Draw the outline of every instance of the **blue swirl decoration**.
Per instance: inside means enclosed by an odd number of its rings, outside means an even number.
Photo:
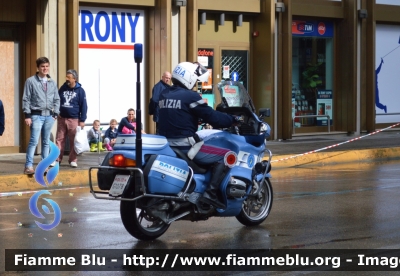
[[[50,142],[50,152],[48,156],[39,162],[39,163],[36,168],[35,173],[35,179],[37,183],[45,187],[47,187],[46,180],[45,182],[44,176],[46,175],[47,183],[50,184],[53,182],[57,175],[59,171],[59,165],[58,161],[54,167],[49,169],[46,174],[46,170],[50,165],[52,163],[57,159],[60,153],[60,151],[56,145],[51,141]]]
[[[57,203],[50,199],[44,198],[43,199],[45,200],[49,203],[52,208],[54,212],[54,219],[52,223],[48,224],[44,224],[39,222],[35,220],[35,223],[43,230],[49,231],[50,230],[54,228],[60,223],[61,219],[61,211]],[[37,203],[41,195],[46,194],[51,195],[51,193],[47,190],[37,191],[30,199],[29,202],[29,208],[31,212],[35,217],[43,219],[45,218],[39,210],[38,211]],[[42,209],[46,214],[50,214],[51,213],[49,209],[46,205],[42,205]]]
[[[60,151],[56,145],[50,140],[50,152],[48,156],[39,162],[36,168],[35,173],[35,179],[37,183],[44,187],[46,187],[52,183],[56,177],[59,171],[59,163],[57,162],[53,168],[48,169],[51,164],[59,157]],[[35,220],[35,222],[41,229],[46,231],[50,230],[54,228],[60,223],[61,219],[61,211],[58,204],[54,201],[50,199],[43,198],[52,208],[54,212],[54,219],[52,223],[48,224],[44,224],[39,222]],[[44,194],[52,195],[48,190],[37,191],[30,199],[29,202],[29,208],[31,212],[34,216],[38,218],[45,219],[43,215],[39,210],[37,206],[38,201],[40,196]],[[47,214],[51,213],[50,209],[46,205],[42,205],[42,210]],[[47,182],[46,184],[45,176],[46,176]]]

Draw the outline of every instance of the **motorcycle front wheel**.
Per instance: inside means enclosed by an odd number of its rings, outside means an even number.
[[[149,215],[144,208],[141,208],[138,201],[121,201],[120,207],[120,211],[121,219],[126,230],[134,237],[140,240],[153,240],[159,237],[165,233],[170,225],[162,221],[162,220]]]
[[[253,196],[248,197],[243,203],[242,209],[239,215],[236,216],[237,220],[241,223],[246,226],[253,226],[261,224],[265,220],[269,214],[272,207],[273,197],[273,193],[272,186],[269,179],[267,177],[264,182],[259,184],[261,185],[260,190],[261,188],[259,195],[255,197]]]

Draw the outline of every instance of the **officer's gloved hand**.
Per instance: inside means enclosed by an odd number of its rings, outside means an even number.
[[[244,121],[242,116],[240,116],[232,115],[234,119],[234,121],[233,125],[235,126],[240,125]]]
[[[216,106],[216,110],[219,111],[224,112],[224,111],[228,106],[227,105],[223,103],[220,103]]]

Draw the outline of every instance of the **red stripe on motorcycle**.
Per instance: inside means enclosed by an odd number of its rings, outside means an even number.
[[[201,149],[200,147],[200,152],[210,154],[216,155],[225,156],[226,153],[230,151],[229,150],[222,148],[215,147],[207,145],[202,145]]]

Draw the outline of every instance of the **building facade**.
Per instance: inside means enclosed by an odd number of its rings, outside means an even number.
[[[333,132],[358,134],[389,126],[400,121],[400,94],[395,60],[400,53],[400,4],[390,0],[212,0],[18,0],[11,1],[0,0],[0,57],[4,82],[0,89],[0,97],[4,103],[6,115],[6,131],[0,139],[0,153],[25,152],[29,137],[29,130],[23,123],[24,118],[21,107],[24,81],[36,72],[35,59],[46,55],[51,61],[50,74],[60,87],[65,82],[65,74],[68,69],[77,69],[80,76],[79,81],[87,92],[88,108],[88,126],[97,118],[106,126],[110,120],[124,117],[128,108],[137,108],[136,87],[140,86],[142,119],[147,133],[154,133],[155,125],[146,111],[153,85],[159,81],[164,71],[171,71],[181,61],[199,61],[211,71],[209,82],[197,85],[198,90],[211,106],[220,100],[214,92],[218,83],[225,79],[240,80],[248,90],[257,109],[268,107],[273,115],[265,120],[272,126],[272,139],[289,139],[301,133],[324,133]],[[135,43],[143,43],[144,61],[138,66],[134,62],[134,47]],[[141,73],[140,80],[136,79],[138,67]]]

